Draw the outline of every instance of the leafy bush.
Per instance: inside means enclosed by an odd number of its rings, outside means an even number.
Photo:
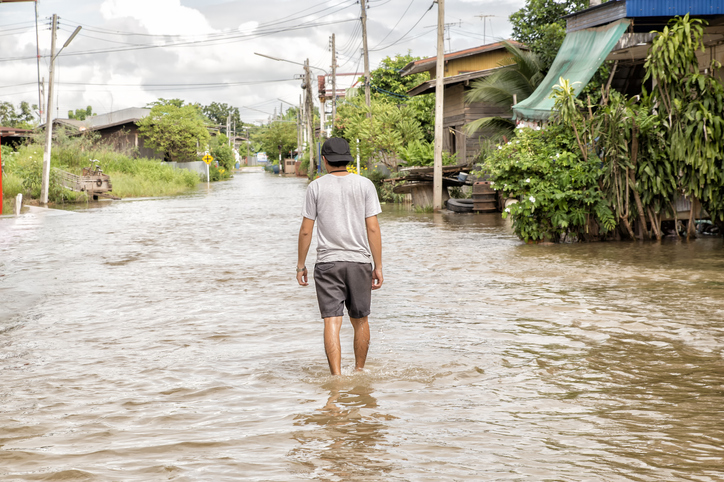
[[[228,172],[232,171],[235,166],[235,158],[234,153],[231,147],[225,144],[221,144],[211,150],[211,154],[218,163],[221,168]]]
[[[434,166],[434,142],[429,142],[422,140],[413,140],[399,150],[399,154],[407,166]],[[455,154],[451,154],[446,151],[442,151],[443,165],[454,165],[458,162]]]
[[[501,191],[508,197],[520,201],[504,209],[503,217],[511,216],[515,233],[525,241],[544,240],[558,242],[567,238],[590,239],[615,228],[615,221],[606,201],[598,188],[598,180],[601,175],[601,162],[596,156],[590,156],[588,160],[583,160],[577,152],[577,142],[572,132],[563,125],[551,125],[545,130],[521,129],[514,140],[502,146],[485,160],[484,168],[495,180],[492,185],[494,189]]]

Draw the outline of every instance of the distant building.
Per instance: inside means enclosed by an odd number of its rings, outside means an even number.
[[[94,131],[99,133],[103,142],[120,151],[135,151],[139,157],[163,159],[163,153],[159,153],[153,149],[145,147],[143,138],[139,136],[137,122],[150,114],[150,109],[140,108],[128,108],[104,114],[96,115],[81,120],[58,118],[53,120],[53,126],[62,126],[78,133],[89,131]],[[44,124],[38,127],[43,128]]]
[[[477,119],[488,117],[510,117],[509,109],[501,108],[488,103],[478,102],[467,104],[465,100],[465,94],[470,88],[471,81],[485,77],[506,65],[512,64],[512,60],[502,41],[446,54],[444,58],[444,78],[443,149],[453,154],[457,154],[459,164],[470,163],[480,152],[480,137],[485,137],[485,131],[469,137],[465,132],[463,126]],[[436,89],[436,56],[408,63],[401,71],[402,76],[425,72],[430,73],[430,78],[407,92],[412,96],[434,93]],[[515,41],[509,41],[520,49],[526,47]]]

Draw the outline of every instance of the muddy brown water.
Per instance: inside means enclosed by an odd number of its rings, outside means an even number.
[[[253,173],[181,197],[120,201],[77,210],[0,218],[0,481],[292,481],[296,480],[365,481],[513,480],[518,481],[712,481],[724,479],[724,250],[721,239],[641,244],[609,243],[532,247],[519,242],[498,215],[419,214],[389,205],[380,216],[384,244],[385,284],[373,297],[372,342],[367,372],[354,375],[350,324],[343,327],[343,377],[329,377],[313,289],[295,285],[296,241],[305,180]]]

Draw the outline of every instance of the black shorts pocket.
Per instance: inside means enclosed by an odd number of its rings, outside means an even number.
[[[327,263],[320,263],[315,265],[315,271],[318,270],[321,272],[323,272],[333,268],[335,265],[335,263],[329,262]]]

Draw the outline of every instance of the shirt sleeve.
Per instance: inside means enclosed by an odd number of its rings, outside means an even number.
[[[372,181],[367,180],[367,186],[365,200],[365,218],[371,217],[376,215],[381,212],[381,206],[378,198],[377,191]]]
[[[317,216],[317,204],[316,187],[315,183],[311,183],[307,188],[306,192],[305,199],[302,210],[302,216],[312,220],[316,220]]]

